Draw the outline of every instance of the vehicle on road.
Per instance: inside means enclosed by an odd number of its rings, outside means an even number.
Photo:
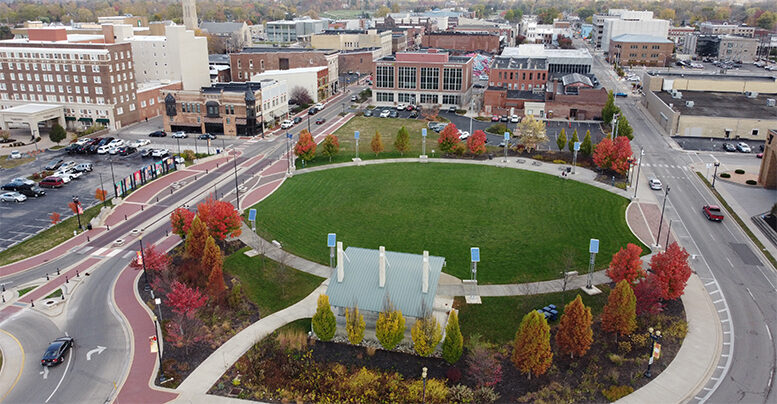
[[[20,159],[22,158],[22,154],[17,150],[12,150],[9,156],[10,159]]]
[[[25,201],[27,198],[26,196],[18,192],[5,192],[7,193],[0,194],[0,201],[5,202],[15,202],[17,203]]]
[[[53,366],[63,362],[66,354],[74,345],[74,339],[71,337],[60,337],[53,341],[46,350],[41,360],[41,366]]]
[[[372,110],[368,110],[370,109],[366,110],[365,110],[363,115],[366,117],[372,117],[373,115],[373,114]]]
[[[356,95],[352,95],[350,98],[351,103],[352,102],[354,102],[358,101],[358,97]]]
[[[736,146],[736,148],[739,152],[746,153],[751,153],[752,151],[749,145],[743,142],[739,142]]]
[[[733,152],[737,151],[736,147],[732,144],[728,143],[723,143],[723,149],[728,152]]]
[[[500,116],[500,121],[503,122],[508,122],[509,118],[507,115],[503,115],[505,116]]]
[[[324,109],[324,105],[321,103],[316,103],[313,107],[318,111],[320,111]]]
[[[58,169],[63,163],[63,159],[55,159],[51,161],[45,166],[44,165],[44,169],[50,171]]]
[[[703,205],[703,212],[707,219],[713,221],[723,221],[724,216],[719,206],[715,205]]]
[[[177,131],[171,137],[179,139],[188,138],[188,134],[182,131]]]
[[[293,122],[290,120],[284,120],[281,124],[281,129],[287,129],[292,127],[293,126]]]
[[[81,163],[76,165],[73,169],[77,171],[84,172],[90,172],[94,169],[92,163]]]
[[[470,133],[467,131],[459,131],[459,138],[462,142],[463,141],[470,137]]]
[[[654,190],[660,190],[662,189],[662,185],[661,181],[655,178],[650,178],[648,182],[649,183],[649,187]]]
[[[135,141],[130,143],[129,146],[136,147],[134,148],[139,148],[147,145],[151,143],[150,140],[146,139],[139,139]]]
[[[448,112],[451,113],[456,113],[457,109],[457,107],[455,106],[451,106],[448,108]]]
[[[169,151],[166,149],[153,149],[151,153],[151,157],[163,157],[169,154]]]
[[[149,135],[149,137],[166,137],[166,133],[163,131],[159,130],[157,131],[151,132]]]
[[[302,118],[298,116],[297,116],[293,118],[293,122],[294,124],[298,124],[298,123],[302,122]]]
[[[319,125],[325,123],[326,121],[326,119],[324,118],[320,118],[316,120],[315,123]]]
[[[617,97],[621,97],[623,98],[627,97],[627,94],[623,92],[618,92],[614,94],[616,98]]]
[[[314,107],[312,107],[308,110],[308,114],[311,115],[315,115],[318,111],[319,110]]]
[[[216,136],[212,134],[208,133],[205,133],[198,136],[199,141],[200,140],[215,140],[216,138]]]
[[[518,115],[515,114],[511,116],[510,121],[512,123],[518,123],[520,119],[519,119]]]
[[[45,178],[39,183],[40,188],[41,187],[58,188],[63,186],[65,183],[62,178],[54,176],[50,176]]]
[[[387,109],[383,110],[382,110],[380,114],[380,117],[383,118],[389,117],[391,111]]]

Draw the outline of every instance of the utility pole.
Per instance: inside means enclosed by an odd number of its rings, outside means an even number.
[[[658,234],[656,238],[656,245],[660,244],[660,239],[663,221],[665,206],[666,206],[666,202],[668,198],[668,194],[670,190],[670,186],[667,185],[665,193],[665,197],[662,206],[659,225]]]

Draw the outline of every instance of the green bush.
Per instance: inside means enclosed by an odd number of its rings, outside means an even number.
[[[621,366],[623,364],[624,358],[617,354],[611,353],[607,355],[608,359],[615,365],[617,366]]]
[[[751,185],[757,185],[757,181],[751,179],[746,181],[746,184]]]
[[[630,386],[625,385],[619,386],[614,385],[606,389],[602,390],[602,394],[611,402],[614,402],[630,394],[635,390]]]
[[[553,160],[553,163],[556,164],[566,164],[568,163],[564,160],[558,159]]]
[[[532,156],[531,157],[531,158],[537,160],[542,161],[544,158],[544,156],[540,154],[536,154]]]
[[[721,173],[719,176],[722,178],[730,178],[731,175],[728,173]]]
[[[679,341],[684,339],[688,331],[688,326],[686,320],[677,320],[671,324],[664,332],[665,337],[677,339]]]
[[[312,316],[312,326],[313,330],[320,340],[327,341],[332,339],[336,331],[336,320],[334,315],[332,312],[327,295],[321,294],[318,299],[318,305],[316,313]]]
[[[506,132],[510,133],[511,136],[513,136],[513,131],[506,126],[506,125],[502,123],[498,123],[487,127],[486,132],[499,135],[503,135]]]
[[[620,352],[625,355],[626,354],[630,352],[631,352],[632,348],[631,343],[627,341],[620,341],[619,343],[618,341],[618,346],[619,352]]]
[[[735,172],[737,174],[745,174],[745,170],[741,169],[736,169]]]
[[[450,403],[460,404],[466,404],[474,402],[474,394],[473,390],[469,387],[461,384],[457,384],[449,388],[449,393],[447,398]]]

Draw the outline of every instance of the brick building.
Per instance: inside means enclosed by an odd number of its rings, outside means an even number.
[[[372,73],[374,60],[380,59],[381,48],[368,48],[366,49],[359,49],[351,51],[346,51],[340,52],[338,64],[340,70],[339,72],[340,76],[349,72],[354,72],[362,74]]]
[[[143,83],[138,85],[137,95],[138,101],[139,121],[158,116],[164,113],[164,97],[168,92],[178,90],[183,90],[182,82],[176,81],[177,82],[165,83],[161,82],[155,83]]]
[[[489,86],[506,88],[510,90],[531,91],[535,89],[543,89],[548,79],[547,59],[543,57],[518,57],[502,58],[494,58],[489,75]]]
[[[373,95],[373,104],[381,106],[388,106],[400,103],[410,103],[425,106],[436,105],[444,107],[454,106],[459,108],[468,106],[471,98],[473,58],[462,56],[452,56],[448,53],[439,51],[435,49],[429,49],[424,51],[412,52],[400,52],[393,56],[385,57],[376,61],[374,66],[372,91]]]
[[[422,39],[422,46],[425,48],[435,48],[463,52],[484,52],[494,54],[498,54],[500,50],[500,38],[497,34],[482,32],[469,32],[447,31],[445,32],[427,32]]]
[[[300,48],[250,47],[240,52],[230,54],[230,68],[233,82],[242,82],[250,80],[256,74],[272,70],[286,70],[291,69],[323,66],[328,68],[329,76],[327,81],[329,86],[328,93],[337,93],[339,83],[338,68],[339,51],[335,50]]]
[[[665,38],[654,36],[634,34],[622,34],[611,39],[609,43],[608,61],[611,63],[618,63],[622,65],[666,66],[671,63],[671,59],[674,48],[674,43],[670,40]]]
[[[167,91],[165,97],[164,129],[169,132],[174,131],[183,131],[193,133],[210,133],[234,136],[241,135],[251,136],[263,133],[261,119],[261,93],[262,83],[254,82],[242,83],[217,83],[209,87],[204,87],[197,91],[186,90],[174,91]]]

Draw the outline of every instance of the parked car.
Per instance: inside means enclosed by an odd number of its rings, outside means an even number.
[[[114,146],[109,146],[108,153],[108,154],[112,155],[116,155],[121,148],[122,147]]]
[[[417,110],[417,106],[416,106],[412,104],[408,104],[406,108],[407,111],[412,111]]]
[[[41,187],[36,186],[26,187],[26,186],[18,189],[17,192],[18,192],[27,197],[33,197],[37,198],[43,196],[45,196],[45,191],[40,188]]]
[[[68,154],[74,154],[79,152],[83,147],[83,145],[75,143],[65,146],[64,151]]]
[[[725,151],[729,152],[733,152],[737,151],[736,147],[732,144],[728,143],[723,143],[723,145],[722,145]]]
[[[389,112],[389,116],[392,118],[398,118],[398,112],[395,110],[393,110]]]
[[[83,163],[77,164],[74,168],[74,170],[82,172],[90,172],[94,169],[92,163]]]
[[[139,148],[150,144],[151,143],[150,140],[146,139],[138,139],[130,144],[130,146],[137,148]]]
[[[470,133],[467,131],[459,131],[459,139],[462,141],[466,140],[469,136],[470,138]]]
[[[308,110],[308,114],[311,115],[315,115],[318,111],[319,110],[314,107],[312,107]]]
[[[90,138],[80,138],[82,139],[78,139],[74,144],[79,145],[84,145],[92,141],[94,139]]]
[[[510,119],[511,122],[513,123],[517,123],[519,122],[519,118],[518,115],[514,114],[513,114]]]
[[[350,98],[351,103],[352,102],[354,102],[358,101],[358,97],[356,95],[352,95]]]
[[[182,131],[177,131],[171,137],[179,139],[188,138],[188,134]]]
[[[414,118],[418,117],[419,114],[417,110],[413,110],[413,112],[412,110],[409,116],[410,118]]]
[[[147,157],[151,157],[151,152],[152,154],[153,149],[142,149],[140,152],[141,157],[143,158]]]
[[[71,337],[60,337],[53,341],[46,350],[41,360],[41,366],[53,366],[62,363],[66,354],[74,346],[74,339]]]
[[[22,154],[17,150],[12,150],[9,156],[10,159],[20,159],[22,158]]]
[[[17,183],[21,184],[34,185],[36,182],[32,180],[22,177],[16,177],[11,180],[11,183]]]
[[[298,123],[302,122],[302,118],[297,116],[293,118],[293,122],[294,124],[298,124]]]
[[[166,133],[163,131],[158,131],[160,130],[152,132],[149,135],[149,137],[166,137]]]
[[[314,108],[318,111],[320,111],[324,109],[324,105],[321,103],[316,103],[314,106]]]
[[[46,170],[55,170],[59,168],[63,163],[63,159],[55,159],[51,161],[43,168]]]
[[[153,149],[151,153],[151,157],[163,157],[169,154],[169,151],[166,149]]]
[[[112,148],[106,145],[104,145],[99,147],[96,149],[97,154],[103,155],[101,154],[107,154],[110,150]]]
[[[293,126],[293,122],[290,120],[284,120],[281,124],[281,129],[287,129],[292,127]]]
[[[26,200],[27,198],[26,196],[18,192],[5,192],[7,193],[0,194],[0,201],[5,202],[22,202]]]
[[[499,122],[500,118],[500,116],[498,115],[494,115],[491,117],[491,121],[494,122]]]
[[[715,205],[703,205],[703,212],[707,219],[713,221],[723,221],[724,216],[719,206]]]
[[[654,190],[660,190],[662,189],[662,185],[661,181],[655,178],[650,178],[648,182],[649,182],[649,187]]]
[[[372,117],[373,115],[373,114],[372,110],[366,109],[368,110],[365,110],[363,115],[366,117]]]
[[[456,113],[457,109],[457,107],[455,106],[451,106],[448,108],[448,112],[452,113]]]
[[[406,104],[402,103],[400,103],[396,105],[396,110],[398,111],[405,110],[407,108]]]
[[[389,117],[391,111],[387,109],[383,110],[382,110],[380,114],[380,117],[383,118]]]
[[[623,98],[627,97],[627,94],[623,92],[618,92],[614,94],[616,98],[617,97],[623,97]]]
[[[324,118],[320,118],[316,120],[315,123],[320,125],[321,124],[325,123],[326,121],[326,119]]]
[[[736,148],[739,152],[746,153],[751,153],[752,151],[749,145],[743,142],[739,142],[736,147]]]
[[[65,182],[61,179],[63,178],[52,176],[51,176],[44,178],[39,184],[40,187],[58,188],[63,186]]]
[[[75,178],[67,172],[58,171],[51,175],[59,178],[62,179],[65,184],[69,183],[70,182]]]
[[[108,143],[108,146],[113,147],[121,147],[125,145],[125,141],[121,139],[113,139],[112,141]]]
[[[212,134],[208,133],[205,133],[198,136],[199,141],[200,140],[215,140],[216,138],[216,136]]]
[[[121,148],[120,147],[117,153],[122,156],[126,156],[134,153],[138,150],[134,147],[130,146],[125,146]]]
[[[505,116],[500,116],[500,121],[503,122],[508,122],[509,119],[507,115],[503,115]]]
[[[174,158],[174,162],[177,164],[185,164],[185,159],[179,155],[176,155]]]

